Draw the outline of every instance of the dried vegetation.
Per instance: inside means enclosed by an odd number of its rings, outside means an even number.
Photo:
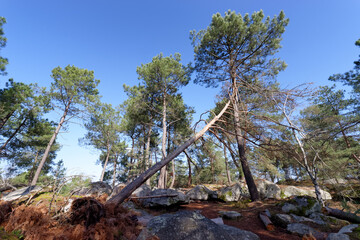
[[[135,239],[141,230],[141,228],[137,223],[133,213],[121,206],[105,204],[106,195],[95,199],[90,197],[75,199],[69,212],[54,216],[53,212],[49,212],[46,203],[35,205],[26,206],[25,204],[17,205],[16,203],[0,202],[0,224],[7,233],[20,232],[24,240],[36,240],[40,239],[57,240],[78,240],[123,239]]]

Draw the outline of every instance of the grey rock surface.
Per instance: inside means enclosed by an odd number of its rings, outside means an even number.
[[[238,212],[234,211],[219,211],[219,215],[223,217],[224,218],[229,219],[233,219],[235,220],[241,218],[242,215]]]
[[[345,234],[335,233],[330,233],[326,239],[327,240],[350,240],[349,236]]]
[[[158,196],[162,195],[167,196],[171,195],[175,195],[177,196],[169,197],[165,197],[149,198],[143,199],[142,204],[142,206],[147,207],[167,207],[181,205],[190,203],[189,202],[189,198],[183,193],[179,191],[172,189],[156,189],[148,194],[147,196]]]
[[[249,231],[242,230],[238,228],[226,225],[222,225],[221,227],[235,240],[260,240],[260,238],[255,234]]]
[[[282,198],[287,198],[293,196],[308,196],[313,197],[315,198],[316,196],[314,188],[306,187],[287,186],[283,186],[285,185],[281,186],[281,194]],[[324,200],[331,200],[332,198],[330,193],[326,191],[322,190],[320,190],[321,195]]]
[[[260,239],[256,234],[225,225],[219,225],[195,211],[194,212],[188,211],[181,211],[173,214],[166,214],[155,217],[148,222],[147,227],[143,229],[137,239],[140,240],[144,240],[155,236],[162,240],[169,240],[167,239],[176,240],[223,240],[258,240]]]
[[[274,215],[272,219],[276,225],[277,225],[281,227],[286,228],[288,224],[292,223],[294,222],[292,217],[290,215],[286,214],[277,214],[275,215]]]
[[[39,191],[41,191],[42,188],[39,186],[30,186],[32,187],[27,187],[21,188],[12,192],[11,192],[5,196],[2,197],[1,200],[6,201],[13,201],[21,198],[28,195],[33,194]]]
[[[256,181],[256,185],[258,190],[260,194],[260,197],[264,199],[271,198],[280,199],[281,197],[281,191],[280,187],[276,184],[272,182],[262,179],[260,179]]]
[[[187,196],[192,200],[202,200],[217,199],[217,193],[202,185],[197,185],[197,186],[187,192],[186,195]]]
[[[197,240],[201,239],[216,240],[234,240],[221,226],[206,218],[202,215],[196,212],[185,211],[181,211],[174,214],[164,214],[156,217],[152,219],[148,222],[147,227],[143,229],[137,239],[140,240],[145,240],[153,236],[157,236],[161,240],[169,240],[167,239],[176,240]]]
[[[249,193],[247,187],[246,187],[242,184],[238,183],[234,184],[234,185],[223,188],[218,191],[218,198],[224,201],[229,202],[238,201],[242,198],[240,197],[249,197]]]
[[[321,206],[317,201],[317,200],[311,197],[307,196],[298,196],[283,205],[282,210],[283,212],[288,213],[292,213],[301,216],[309,216],[313,213],[320,213],[321,211]]]
[[[348,233],[352,233],[353,229],[357,228],[358,227],[360,226],[357,224],[351,224],[346,226],[345,226],[340,229],[338,233],[341,234]]]
[[[318,231],[311,227],[307,225],[299,223],[292,223],[287,225],[287,231],[291,232],[293,234],[297,234],[301,236],[302,236],[306,234],[310,234],[314,235],[318,233]]]
[[[151,192],[152,191],[150,187],[151,186],[149,186],[145,184],[142,185],[133,192],[132,195],[136,195],[134,196],[139,197],[148,196]]]
[[[74,190],[74,195],[86,196],[89,195],[95,195],[99,196],[103,194],[108,194],[109,196],[112,192],[112,189],[110,185],[104,182],[100,182],[100,181],[98,182],[92,182],[89,187],[83,187],[75,191]]]

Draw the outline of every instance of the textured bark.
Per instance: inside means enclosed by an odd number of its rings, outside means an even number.
[[[110,153],[110,149],[108,145],[107,148],[107,153],[105,161],[101,175],[100,180],[101,183],[103,180],[106,169],[107,164],[109,159]]]
[[[162,159],[165,159],[166,157],[166,150],[167,132],[167,128],[166,117],[167,119],[166,112],[166,98],[164,94],[163,101],[163,110],[162,115],[163,113],[162,120],[162,132],[163,130],[162,137]],[[165,166],[161,168],[159,177],[158,182],[158,188],[162,189],[165,188],[166,188],[166,166]]]
[[[245,141],[243,137],[241,135],[241,131],[239,111],[237,103],[238,102],[233,99],[234,118],[235,124],[235,131],[236,141],[238,146],[238,150],[244,176],[249,190],[251,201],[256,201],[260,200],[260,196],[251,173],[245,153]]]
[[[149,153],[150,151],[151,135],[152,131],[152,127],[150,124],[147,138],[145,153],[145,171],[151,166],[150,161],[150,157]],[[146,182],[146,184],[150,186],[150,180],[149,178]]]
[[[192,183],[192,174],[191,167],[191,163],[189,159],[190,158],[187,158],[188,168],[188,179],[187,186],[190,187]]]
[[[173,161],[172,164],[172,178],[171,183],[169,188],[173,188],[175,181],[176,177],[175,168],[175,161]]]
[[[149,178],[152,176],[159,170],[175,158],[187,148],[205,134],[224,113],[229,106],[230,102],[228,102],[219,114],[210,121],[202,130],[197,133],[174,151],[161,161],[157,163],[152,167],[139,176],[139,177],[130,183],[118,194],[108,200],[108,203],[112,203],[119,204],[123,202],[127,198],[139,187]]]
[[[323,207],[323,212],[331,216],[341,219],[349,221],[353,223],[360,223],[360,216],[358,216],[355,214],[349,212],[345,212],[338,209],[334,209],[329,207],[325,207],[324,209]]]
[[[0,129],[4,126],[11,116],[14,114],[15,110],[7,114],[4,118],[0,119]]]
[[[48,144],[44,154],[40,163],[38,167],[34,177],[31,183],[31,186],[35,186],[40,175],[40,173],[46,161],[49,154],[51,148],[62,126],[65,121],[65,119],[69,110],[71,102],[71,98],[65,108],[63,115],[61,118],[59,123],[53,135]]]
[[[259,217],[265,226],[268,231],[273,231],[275,230],[275,226],[274,225],[267,215],[265,213],[261,212],[259,213]]]
[[[24,118],[20,125],[17,128],[13,133],[7,140],[0,148],[0,152],[1,152],[5,149],[7,145],[14,137],[20,130],[25,124],[28,119],[27,117],[25,118]]]
[[[224,153],[225,164],[226,170],[225,168],[228,182],[229,185],[233,184],[232,183],[230,173],[228,166],[228,162],[227,155],[226,147],[227,146],[223,145]]]

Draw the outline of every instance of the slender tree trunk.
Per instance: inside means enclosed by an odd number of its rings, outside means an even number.
[[[51,148],[62,126],[65,121],[65,119],[69,110],[71,102],[72,99],[70,99],[66,107],[65,108],[63,115],[61,118],[59,123],[53,135],[48,144],[41,161],[38,167],[34,177],[32,181],[31,186],[35,186],[40,175],[40,173],[46,161],[49,154]]]
[[[113,176],[113,180],[112,187],[114,190],[116,179],[116,171],[117,165],[118,155],[116,154],[114,158],[114,165]]]
[[[234,82],[233,96],[230,97],[232,101],[235,125],[235,131],[236,141],[238,146],[238,150],[242,168],[245,178],[249,191],[251,200],[254,201],[260,200],[260,198],[256,185],[249,167],[245,152],[245,141],[241,134],[240,118],[239,113],[237,97],[236,98],[237,90],[238,90]]]
[[[28,119],[27,117],[25,118],[24,118],[20,125],[17,128],[13,133],[7,140],[0,148],[0,152],[1,152],[5,149],[7,145],[14,137],[20,130],[25,124]]]
[[[33,165],[31,169],[30,169],[28,182],[28,186],[32,185],[31,184],[31,181],[33,177],[36,165],[38,161],[39,151],[39,149],[36,153]]]
[[[0,120],[0,129],[4,126],[11,116],[14,114],[15,110],[9,113],[3,118]]]
[[[145,153],[145,171],[151,166],[150,163],[150,154],[149,154],[151,139],[152,127],[150,124],[147,138]],[[150,186],[150,180],[149,178],[146,182],[146,184]]]
[[[188,168],[188,179],[187,186],[190,187],[192,182],[192,177],[191,164],[190,160],[187,156]]]
[[[163,103],[162,120],[162,131],[163,129],[162,138],[162,159],[165,159],[166,157],[166,151],[167,133],[167,125],[166,121],[167,115],[166,117],[167,112],[166,105],[166,97],[164,93],[163,99]],[[161,168],[158,183],[158,188],[162,189],[165,188],[166,188],[166,166],[165,166]]]
[[[145,172],[132,182],[127,185],[120,193],[108,200],[109,203],[114,203],[117,205],[123,202],[127,198],[139,187],[149,178],[152,176],[163,167],[175,158],[187,148],[191,145],[206,133],[209,129],[209,128],[213,126],[215,122],[219,120],[229,106],[230,102],[228,102],[224,107],[220,113],[216,116],[200,131],[192,137],[161,161],[157,163]]]
[[[224,153],[224,157],[225,161],[226,173],[229,186],[230,185],[232,184],[230,173],[228,166],[228,164],[227,153],[225,144],[223,144]]]
[[[98,181],[103,182],[103,180],[106,169],[110,154],[111,150],[109,146],[109,144],[107,144],[107,152],[105,161],[101,175],[100,180]]]
[[[133,177],[132,175],[132,171],[133,165],[132,167],[133,162],[134,150],[135,144],[135,140],[133,136],[131,136],[132,143],[131,148],[130,159],[130,163],[128,169],[128,177],[127,182],[130,182],[131,181]]]
[[[175,181],[176,177],[175,168],[175,161],[176,160],[172,161],[172,178],[171,183],[169,188],[173,188]]]

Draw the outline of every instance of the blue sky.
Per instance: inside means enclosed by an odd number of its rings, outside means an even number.
[[[283,36],[282,48],[278,54],[288,65],[287,69],[279,75],[278,80],[285,87],[293,87],[301,83],[314,82],[315,86],[330,84],[327,80],[330,75],[344,72],[351,69],[360,52],[353,43],[360,38],[360,20],[359,16],[360,0],[339,0],[271,0],[255,1],[233,0],[131,1],[63,0],[59,1],[39,0],[30,1],[20,0],[0,0],[0,16],[7,18],[7,24],[3,27],[8,41],[7,46],[1,50],[1,55],[9,59],[6,77],[0,76],[0,88],[10,78],[27,83],[37,83],[41,86],[49,86],[52,80],[50,76],[52,69],[58,66],[64,67],[69,64],[95,71],[96,78],[101,80],[99,88],[103,101],[116,105],[122,103],[126,97],[123,91],[122,84],[133,85],[138,83],[136,69],[140,64],[150,62],[153,57],[161,52],[167,55],[177,52],[181,53],[184,65],[193,60],[193,51],[189,37],[189,30],[201,30],[209,25],[212,15],[218,12],[222,14],[229,9],[241,14],[250,13],[263,9],[265,15],[273,16],[283,9],[290,22]],[[58,140],[64,145],[58,155],[58,159],[63,159],[70,174],[85,173],[99,179],[101,168],[95,163],[99,153],[91,149],[78,146],[78,138],[83,137],[84,131],[80,124],[71,124],[67,132],[60,135]],[[214,97],[218,90],[190,84],[181,90],[186,103],[197,110],[195,117],[214,106]],[[58,121],[59,117],[55,116],[53,120]]]

